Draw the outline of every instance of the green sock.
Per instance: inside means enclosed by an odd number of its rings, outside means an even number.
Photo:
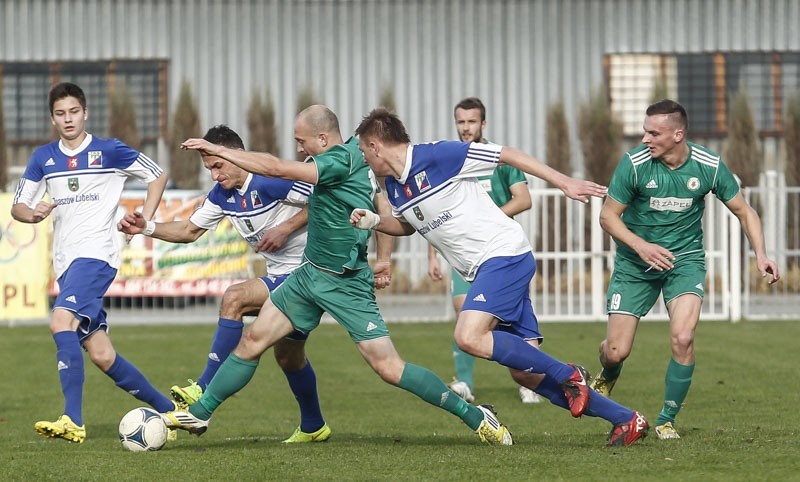
[[[472,392],[473,391],[474,377],[474,368],[475,358],[471,355],[463,351],[458,346],[454,339],[452,343],[453,354],[456,376],[457,379],[466,383]]]
[[[221,365],[213,378],[206,388],[201,398],[189,407],[189,412],[196,417],[205,420],[209,419],[216,408],[225,400],[248,384],[258,366],[258,361],[248,361],[231,354]]]
[[[603,378],[609,381],[613,381],[617,379],[620,375],[622,368],[623,364],[621,363],[618,365],[613,367],[607,368],[608,367],[603,367],[601,375]]]
[[[665,378],[665,390],[664,405],[656,421],[656,425],[662,425],[668,422],[674,422],[683,402],[686,397],[690,387],[695,364],[687,365],[681,365],[673,359],[670,359]]]
[[[483,414],[480,409],[471,405],[453,393],[434,373],[427,369],[410,363],[406,363],[398,386],[416,395],[431,404],[441,408],[457,416],[473,430],[477,429],[483,419]]]

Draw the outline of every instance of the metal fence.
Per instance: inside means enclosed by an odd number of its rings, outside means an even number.
[[[707,198],[704,226],[707,267],[706,295],[701,317],[710,320],[800,319],[797,307],[800,296],[800,187],[785,187],[782,176],[767,172],[758,188],[743,189],[745,197],[761,215],[768,254],[778,263],[783,279],[775,285],[768,285],[760,276],[755,266],[755,257],[737,219],[711,195]],[[531,188],[533,208],[516,216],[530,239],[538,264],[537,272],[531,285],[531,295],[537,314],[542,321],[599,321],[605,319],[605,291],[613,267],[614,244],[597,223],[603,200],[593,198],[588,205],[569,200],[557,189]],[[453,313],[448,292],[449,281],[433,282],[428,277],[427,242],[417,234],[396,239],[394,254],[394,281],[389,289],[378,292],[378,302],[388,322],[439,321],[453,320]],[[111,319],[117,322],[154,323],[199,323],[216,321],[220,298],[212,296],[187,296],[183,297],[115,297],[106,299]],[[668,317],[663,301],[659,301],[644,320],[662,320]]]

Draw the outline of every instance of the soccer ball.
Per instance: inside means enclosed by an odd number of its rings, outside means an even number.
[[[136,452],[147,451],[156,451],[162,448],[167,441],[168,429],[160,414],[151,408],[141,407],[129,411],[121,420],[119,426],[119,437],[122,444],[128,450]]]

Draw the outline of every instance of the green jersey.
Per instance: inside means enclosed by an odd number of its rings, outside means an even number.
[[[333,147],[324,153],[309,159],[316,163],[318,180],[308,202],[308,235],[304,258],[317,267],[340,274],[348,270],[358,270],[369,266],[367,260],[367,241],[372,231],[358,229],[352,226],[349,221],[352,210],[356,208],[362,208],[374,211],[373,199],[376,189],[371,172],[363,157],[355,137],[351,137],[347,142]]]
[[[648,242],[655,243],[670,250],[675,256],[703,250],[702,218],[706,193],[713,192],[722,203],[730,200],[740,191],[737,181],[718,155],[702,146],[689,142],[690,153],[687,161],[676,169],[670,169],[659,159],[653,159],[646,145],[641,145],[625,154],[619,163],[610,181],[608,196],[627,207],[622,216],[622,220],[631,231]],[[629,247],[617,241],[617,255],[640,262],[638,255]]]
[[[512,198],[510,187],[515,184],[527,181],[524,173],[518,169],[510,165],[499,165],[491,176],[485,176],[477,178],[481,185],[498,207],[502,206],[509,202]]]

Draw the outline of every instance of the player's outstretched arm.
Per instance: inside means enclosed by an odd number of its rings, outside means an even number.
[[[756,211],[749,205],[739,191],[732,199],[725,203],[729,210],[738,218],[745,233],[756,255],[756,263],[762,278],[769,277],[768,282],[772,284],[778,281],[780,277],[778,268],[774,261],[768,258],[766,252],[762,224]]]
[[[48,217],[57,204],[39,201],[34,209],[23,203],[17,203],[12,206],[11,213],[12,217],[19,222],[28,223],[38,223]]]
[[[353,226],[360,229],[374,229],[377,231],[395,236],[406,236],[414,233],[415,229],[410,225],[401,221],[393,216],[389,215],[379,215],[369,210],[357,208],[353,210],[350,217],[350,221]]]
[[[608,191],[606,187],[590,181],[570,177],[542,163],[535,158],[513,147],[503,147],[500,154],[500,161],[546,181],[558,187],[571,199],[586,203],[589,196],[604,197]]]
[[[288,160],[280,159],[268,153],[248,151],[233,149],[211,143],[201,138],[191,138],[183,142],[181,146],[184,149],[191,149],[199,151],[203,155],[208,155],[221,157],[249,172],[263,176],[302,181],[316,185],[318,178],[315,163],[310,162],[306,163]]]
[[[153,217],[161,201],[168,179],[168,175],[165,170],[160,176],[148,184],[147,192],[142,210],[142,215],[145,220],[151,220]]]
[[[162,223],[157,223],[152,221],[146,220],[141,212],[132,212],[124,215],[117,225],[118,230],[128,235],[144,234],[144,235],[174,243],[190,243],[194,241],[204,234],[207,230],[197,226],[188,219],[184,220]]]
[[[391,255],[395,245],[393,236],[380,232],[376,232],[376,244],[377,258],[375,264],[373,265],[374,285],[376,289],[382,289],[388,287],[391,283],[392,272]],[[376,193],[373,197],[374,204],[378,213],[383,214],[390,215],[391,211],[391,206],[385,195],[385,185],[382,190]]]

